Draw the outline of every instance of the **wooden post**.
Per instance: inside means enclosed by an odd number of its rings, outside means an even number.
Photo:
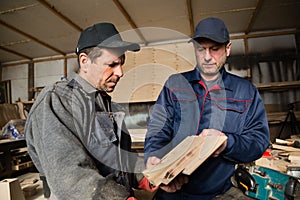
[[[30,62],[28,65],[28,100],[30,100],[34,99],[34,93],[35,95],[34,90],[34,62]]]
[[[300,80],[300,33],[298,32],[296,33],[295,33],[296,49],[297,54],[296,55],[296,80]]]
[[[67,77],[68,73],[67,75],[67,59],[65,56],[64,61],[64,77]]]
[[[0,62],[0,81],[2,81],[2,64]]]

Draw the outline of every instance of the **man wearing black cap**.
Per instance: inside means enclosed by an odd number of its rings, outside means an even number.
[[[163,156],[189,135],[207,136],[212,135],[226,135],[227,139],[220,148],[215,151],[193,174],[185,178],[179,177],[168,185],[161,185],[157,195],[157,200],[174,200],[189,199],[193,200],[228,199],[248,199],[239,189],[232,187],[231,178],[234,173],[236,163],[244,163],[251,162],[261,157],[269,144],[269,133],[264,104],[257,90],[249,81],[227,72],[224,67],[227,58],[230,54],[231,44],[228,31],[223,21],[217,18],[206,18],[198,23],[194,37],[189,41],[193,43],[197,64],[194,70],[170,76],[164,86],[152,111],[145,140],[145,161],[148,168],[158,163]]]
[[[131,152],[131,139],[123,124],[124,113],[114,110],[108,92],[112,92],[119,80],[123,76],[122,65],[124,64],[126,51],[138,51],[141,47],[137,44],[123,41],[113,24],[107,23],[100,23],[87,28],[81,33],[76,50],[79,66],[79,72],[69,81],[62,81],[47,87],[40,93],[29,114],[25,128],[28,151],[35,165],[42,176],[46,177],[51,193],[51,199],[77,199],[82,200],[95,199],[126,199],[131,196],[131,188],[138,182],[133,175],[133,169],[135,161],[135,154]]]

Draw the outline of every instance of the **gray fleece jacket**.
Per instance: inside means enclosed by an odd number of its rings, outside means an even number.
[[[131,144],[131,139],[123,124],[124,113],[120,112],[99,112],[95,111],[95,98],[96,90],[83,79],[77,75],[70,81],[59,82],[43,89],[30,111],[25,127],[25,135],[29,153],[34,163],[41,175],[46,177],[51,191],[59,200],[63,200],[78,199],[82,200],[95,199],[103,200],[126,199],[130,194],[130,188],[136,183],[132,174],[135,161],[135,153],[131,152],[130,148]]]

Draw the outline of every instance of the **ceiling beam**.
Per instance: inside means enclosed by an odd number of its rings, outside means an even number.
[[[26,33],[5,22],[1,20],[0,19],[0,24],[24,36],[42,45],[60,54],[64,55],[66,54],[62,51],[42,41],[34,37],[33,36]]]
[[[83,29],[76,24],[67,17],[59,12],[55,7],[50,5],[49,3],[44,0],[36,0],[49,10],[60,18],[68,24],[72,26],[75,29],[81,32]]]
[[[200,15],[205,16],[210,16],[222,14],[231,13],[237,13],[251,10],[255,10],[255,7],[246,7],[244,8],[240,8],[225,10],[216,11],[204,12],[200,13]]]
[[[186,0],[186,2],[188,13],[189,20],[190,32],[191,33],[190,37],[193,37],[194,33],[194,24],[193,13],[191,0]]]
[[[9,49],[2,46],[0,46],[0,50],[1,49],[7,52],[14,54],[23,58],[25,58],[30,60],[34,59],[30,57],[23,54],[17,52]]]
[[[298,33],[300,33],[300,29],[295,29],[297,30],[291,30],[271,32],[259,33],[246,34],[240,35],[235,35],[230,37],[231,40],[240,39],[256,38],[265,37],[277,36],[284,35],[292,35]]]
[[[32,63],[30,62],[34,63],[45,62],[58,60],[69,59],[77,58],[78,57],[74,54],[70,55],[60,56],[55,57],[41,58],[33,58],[33,60],[29,61],[17,61],[9,63],[10,62],[5,63],[1,63],[1,66],[4,67],[9,67],[18,65],[27,64]]]
[[[121,12],[128,22],[138,35],[144,44],[147,45],[148,43],[141,32],[138,28],[137,26],[131,17],[123,6],[119,1],[120,0],[113,0],[113,1],[117,7]]]
[[[251,33],[252,28],[257,16],[261,10],[262,6],[264,2],[264,0],[258,0],[257,3],[256,7],[251,16],[249,20],[249,23],[247,28],[246,28],[245,32],[247,35],[250,31]]]
[[[252,38],[267,37],[272,36],[287,35],[298,34],[300,33],[300,29],[295,29],[297,30],[291,30],[274,32],[270,32],[254,34],[247,34],[231,36],[230,39],[231,40],[243,39]],[[67,55],[55,57],[45,58],[35,58],[31,61],[21,61],[2,63],[1,64],[2,67],[6,67],[24,64],[28,64],[30,62],[35,62],[33,63],[41,62],[45,62],[49,61],[66,59],[71,58],[76,58],[76,55],[74,54],[70,54],[72,55]],[[159,43],[166,44],[173,44],[177,42],[173,40],[170,41],[166,41],[162,42]],[[188,41],[188,39],[184,39],[176,41],[179,43]],[[1,49],[5,50],[4,47],[2,47],[0,46]],[[33,59],[29,57],[28,57],[28,59]],[[154,45],[158,45],[160,44],[156,44]],[[21,55],[22,54],[18,55],[21,56]],[[26,56],[24,55],[23,55],[24,57]],[[7,50],[10,51],[12,50]]]

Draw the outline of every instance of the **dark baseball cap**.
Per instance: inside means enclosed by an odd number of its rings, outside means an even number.
[[[195,30],[194,37],[189,41],[192,41],[196,39],[197,38],[205,38],[209,39],[218,43],[224,43],[229,42],[230,38],[229,39],[229,34],[225,24],[221,19],[215,18],[205,18],[198,23]]]
[[[77,55],[81,50],[82,50],[86,48],[93,47],[111,48],[121,49],[125,51],[129,50],[130,51],[139,51],[140,49],[140,44],[124,41],[123,41],[119,33],[113,24],[104,22],[106,23],[100,23],[92,25],[94,26],[89,27],[82,31],[78,41],[77,47],[75,51]]]

